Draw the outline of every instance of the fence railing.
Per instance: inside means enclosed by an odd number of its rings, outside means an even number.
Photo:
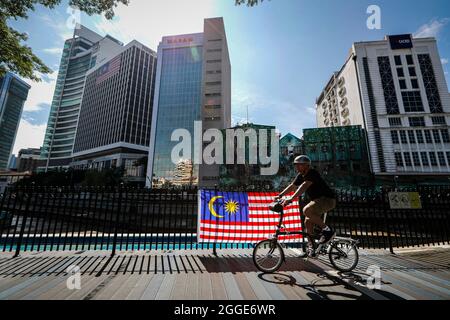
[[[198,199],[198,189],[160,190],[117,188],[25,187],[10,187],[0,195],[0,251],[15,252],[16,256],[22,251],[93,250],[111,250],[113,254],[118,250],[154,250],[207,249],[215,247],[212,243],[197,243]],[[420,195],[422,209],[412,209],[394,210],[389,207],[388,192],[393,190],[374,191],[370,190],[338,191],[338,207],[328,215],[328,223],[336,228],[338,234],[359,239],[361,247],[391,249],[398,247],[427,246],[450,243],[450,188],[435,186],[405,191],[417,191]],[[217,244],[218,248],[248,248],[255,244]]]

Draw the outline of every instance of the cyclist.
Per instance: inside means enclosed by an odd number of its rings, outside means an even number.
[[[285,207],[292,203],[297,198],[306,193],[310,200],[309,204],[304,207],[303,211],[306,218],[305,221],[306,231],[310,234],[312,234],[313,230],[315,224],[322,229],[322,235],[320,239],[320,244],[327,244],[334,238],[335,232],[332,228],[324,223],[322,219],[322,215],[327,212],[333,210],[336,206],[336,196],[334,192],[326,183],[318,172],[310,166],[312,163],[309,157],[303,155],[296,158],[294,162],[298,174],[293,183],[289,186],[274,199],[278,200],[288,193],[295,191],[295,194],[290,198],[285,199],[281,204]]]

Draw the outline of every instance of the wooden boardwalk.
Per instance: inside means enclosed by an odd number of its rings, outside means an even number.
[[[229,300],[299,300],[414,299],[450,299],[450,249],[437,248],[424,251],[417,251],[401,253],[393,256],[381,251],[362,251],[359,267],[352,274],[339,274],[332,269],[326,260],[304,260],[297,257],[297,252],[290,250],[286,262],[278,273],[270,275],[258,272],[253,264],[250,250],[218,250],[219,257],[214,257],[210,251],[142,252],[128,252],[119,254],[110,259],[108,252],[63,252],[25,253],[13,260],[10,254],[4,253],[0,254],[0,299],[26,299],[83,300],[128,299],[137,300],[141,299],[208,300],[224,299]],[[366,287],[367,270],[369,266],[378,266],[381,270],[382,281],[381,288],[371,290]],[[81,276],[81,290],[69,290],[66,283],[68,279],[67,268],[71,266],[79,266]]]

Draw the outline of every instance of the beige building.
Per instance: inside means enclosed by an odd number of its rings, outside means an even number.
[[[410,35],[387,36],[384,40],[354,43],[347,59],[340,71],[335,72],[316,101],[317,127],[360,125],[366,130],[372,172],[377,175],[448,175],[450,171],[450,99],[443,69],[435,38],[414,38]]]

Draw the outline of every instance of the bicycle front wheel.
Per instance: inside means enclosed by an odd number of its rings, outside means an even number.
[[[359,261],[359,256],[358,251],[356,245],[347,243],[342,243],[337,242],[332,244],[329,253],[329,258],[331,263],[336,270],[343,272],[349,272],[355,269]]]
[[[253,260],[256,267],[261,271],[267,273],[273,273],[279,270],[284,260],[284,252],[282,247],[277,241],[273,240],[264,240],[256,245],[253,251]]]

